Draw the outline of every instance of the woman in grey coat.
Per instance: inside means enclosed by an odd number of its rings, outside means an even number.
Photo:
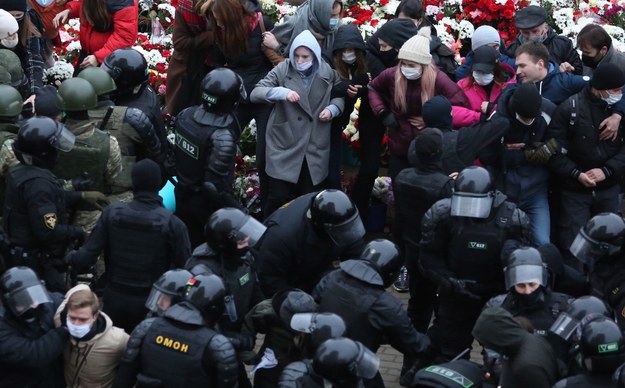
[[[290,49],[289,59],[279,64],[263,79],[257,84],[250,97],[253,103],[261,102],[274,104],[267,126],[266,143],[266,172],[269,177],[267,203],[263,210],[265,218],[285,203],[298,196],[322,189],[322,185],[328,174],[328,167],[330,147],[330,132],[332,119],[340,115],[344,107],[344,98],[331,98],[332,88],[340,82],[339,76],[321,57],[321,49],[314,36],[308,31],[303,31],[294,39]]]

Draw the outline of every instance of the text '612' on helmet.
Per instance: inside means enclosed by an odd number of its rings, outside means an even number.
[[[54,166],[58,158],[58,151],[69,152],[72,148],[74,144],[75,138],[74,134],[63,125],[48,117],[33,117],[21,123],[17,138],[13,144],[13,150],[18,160],[27,165],[32,165],[49,169]]]
[[[600,213],[589,220],[580,230],[575,239],[570,246],[569,250],[577,259],[586,264],[593,264],[602,258],[614,255],[619,252],[625,240],[625,221],[619,215],[612,213]]]
[[[312,364],[314,371],[322,377],[339,386],[349,386],[359,378],[370,379],[374,377],[378,371],[379,367],[379,360],[375,354],[359,342],[346,338],[335,338],[325,341],[320,345],[315,353]]]
[[[598,373],[612,373],[621,365],[625,362],[625,340],[619,326],[614,321],[602,316],[598,316],[584,324],[581,331],[581,352],[583,361],[583,365],[589,372]]]
[[[205,76],[201,83],[201,100],[205,110],[209,112],[220,114],[227,114],[233,112],[240,102],[244,101],[247,97],[242,78],[237,74],[231,70],[226,68],[219,68],[211,71]]]
[[[193,277],[192,273],[184,269],[174,269],[166,272],[154,282],[149,296],[145,304],[146,308],[152,312],[160,315],[171,306],[179,302],[184,298],[188,281]]]
[[[112,78],[106,71],[101,68],[97,67],[89,67],[84,69],[79,73],[77,77],[88,81],[93,87],[98,97],[115,91],[117,87],[114,80]]]
[[[549,331],[568,341],[579,328],[582,321],[587,317],[592,317],[600,315],[612,319],[613,313],[609,306],[602,300],[594,296],[587,295],[577,298],[570,303],[565,311],[560,313],[556,320],[549,329]]]
[[[351,276],[370,284],[380,286],[386,287],[390,286],[397,277],[403,264],[398,247],[391,241],[383,239],[377,239],[368,243],[361,254],[359,259],[343,261],[340,265],[342,270]]]
[[[144,56],[138,51],[132,48],[121,48],[114,51],[105,58],[101,68],[107,72],[115,82],[118,90],[125,90],[134,88],[149,80],[147,62]]]
[[[17,317],[21,317],[28,316],[38,305],[52,302],[45,288],[33,270],[27,267],[21,266],[8,269],[0,278],[0,293],[3,305],[7,308]]]
[[[9,118],[18,116],[22,111],[23,106],[23,102],[22,97],[18,90],[11,86],[7,85],[0,85],[0,117],[9,117]]]
[[[209,246],[221,253],[230,254],[236,252],[238,243],[247,240],[247,246],[252,247],[258,242],[266,230],[266,226],[237,208],[222,208],[213,213],[210,217],[205,227],[205,237]]]
[[[518,284],[525,283],[537,283],[544,287],[547,286],[547,278],[548,274],[546,266],[543,261],[541,254],[537,249],[530,247],[525,247],[514,250],[509,256],[508,261],[504,268],[505,286],[509,290]]]
[[[60,107],[63,111],[70,112],[75,112],[84,111],[95,108],[98,104],[97,95],[94,88],[89,81],[81,78],[71,78],[62,82],[58,90],[58,95],[60,99]]]
[[[493,203],[493,186],[491,174],[486,169],[476,166],[472,166],[462,170],[458,175],[455,181],[455,185],[451,200],[451,216],[459,217],[486,218],[489,216]]]
[[[213,274],[208,275],[198,275],[188,280],[187,285],[187,290],[185,299],[201,311],[207,320],[214,322],[221,316],[224,310],[224,300],[226,292],[224,284],[221,278]]]
[[[306,217],[311,221],[316,230],[320,233],[326,234],[338,246],[346,246],[355,242],[365,236],[365,230],[356,207],[351,200],[344,192],[332,189],[328,189],[320,192],[313,197]]]

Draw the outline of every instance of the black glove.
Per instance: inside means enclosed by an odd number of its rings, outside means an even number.
[[[232,337],[228,337],[234,348],[239,351],[248,350],[253,350],[255,345],[255,336],[239,334]]]
[[[104,210],[104,207],[108,206],[110,203],[106,196],[102,193],[97,191],[82,191],[82,197],[83,201],[95,207],[100,210]]]
[[[71,180],[71,183],[75,191],[84,191],[92,189],[95,183],[94,179],[90,176],[88,172],[83,172],[81,175],[76,177]]]
[[[382,119],[382,124],[387,128],[393,129],[397,129],[398,127],[399,126],[393,113],[389,111],[384,111],[380,116],[381,121]]]
[[[480,300],[482,298],[469,290],[469,287],[477,283],[477,281],[452,278],[448,279],[450,285],[451,291],[457,294],[465,296],[472,299]]]

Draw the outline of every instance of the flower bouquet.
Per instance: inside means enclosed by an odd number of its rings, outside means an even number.
[[[74,70],[74,66],[68,62],[62,61],[56,61],[52,67],[43,70],[43,82],[48,85],[57,86],[57,84],[73,77]]]
[[[256,157],[245,155],[246,156],[237,155],[235,167],[235,178],[233,186],[235,195],[251,214],[260,214],[260,190],[258,173],[256,167]]]

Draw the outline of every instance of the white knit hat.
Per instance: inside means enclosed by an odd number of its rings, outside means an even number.
[[[491,26],[487,25],[483,25],[475,29],[471,41],[471,48],[473,52],[480,47],[491,44],[495,44],[500,45],[501,41],[499,33],[496,29]]]
[[[0,9],[0,39],[8,38],[8,35],[18,32],[19,26],[17,20],[10,13],[3,9]]]
[[[412,61],[421,64],[431,64],[432,61],[432,57],[430,53],[430,43],[431,31],[429,26],[420,29],[417,34],[404,43],[399,51],[398,59]]]

